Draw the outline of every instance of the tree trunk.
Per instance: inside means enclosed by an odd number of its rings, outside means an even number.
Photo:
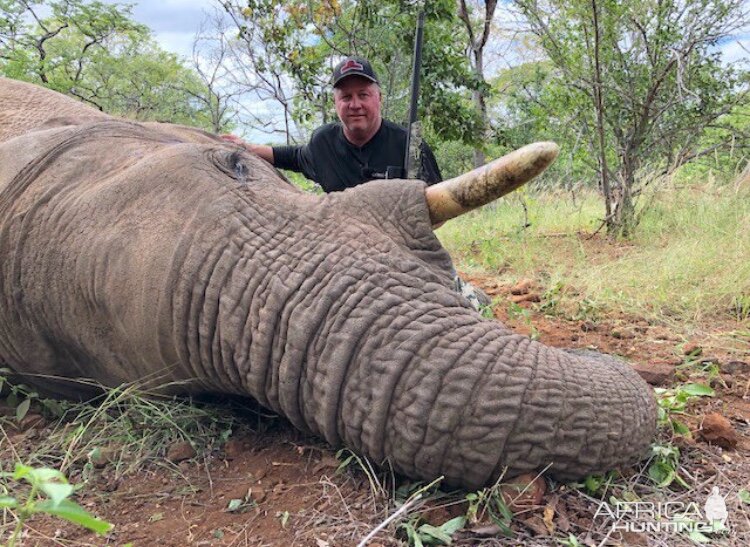
[[[483,70],[483,52],[488,40],[491,30],[491,24],[497,4],[497,0],[489,0],[485,2],[485,11],[481,23],[481,31],[475,34],[468,8],[465,0],[458,0],[458,16],[464,24],[468,35],[469,48],[472,67],[478,82],[486,83]],[[488,135],[489,122],[486,104],[486,91],[484,86],[474,90],[472,94],[475,107],[481,121],[480,133],[477,144],[474,149],[473,154],[474,167],[481,167],[487,162],[483,146],[487,139]]]
[[[619,182],[613,190],[613,209],[607,225],[608,235],[614,238],[618,237],[627,238],[632,235],[635,227],[635,206],[632,193],[635,179],[635,168],[631,159],[624,156]]]
[[[481,118],[482,122],[481,130],[482,132],[482,141],[484,141],[486,136],[488,123],[486,103],[481,91],[477,90],[473,90],[473,100],[475,107]],[[486,161],[486,156],[484,150],[480,144],[473,149],[473,164],[475,168],[485,165]]]

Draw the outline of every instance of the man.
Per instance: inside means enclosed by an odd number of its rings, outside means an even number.
[[[327,192],[341,191],[374,179],[391,178],[403,178],[403,168],[407,130],[381,117],[382,98],[378,79],[369,61],[358,57],[347,57],[336,66],[332,78],[335,107],[340,123],[327,124],[315,130],[308,144],[301,146],[272,146],[248,144],[233,135],[225,135],[225,139],[245,147],[278,168],[299,172],[317,183]],[[418,173],[420,179],[431,185],[442,180],[438,165],[430,148],[423,142],[421,152],[421,166]]]

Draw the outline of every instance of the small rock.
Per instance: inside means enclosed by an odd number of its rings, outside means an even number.
[[[675,367],[672,365],[667,363],[655,361],[650,363],[633,363],[632,366],[635,371],[648,383],[652,385],[662,385],[671,383],[674,379],[675,375]]]
[[[523,520],[523,524],[533,531],[535,535],[540,536],[547,536],[550,534],[542,518],[536,514],[532,516]]]
[[[590,321],[586,321],[581,324],[581,330],[584,332],[590,332],[597,331],[598,329],[598,325]]]
[[[262,502],[267,498],[267,493],[264,488],[258,486],[254,486],[249,490],[251,499],[258,503]]]
[[[317,463],[313,469],[313,474],[320,474],[328,470],[333,470],[337,469],[340,464],[340,461],[330,454],[325,454],[327,455],[322,456],[321,460]]]
[[[173,444],[168,448],[167,457],[168,460],[174,463],[182,462],[182,461],[190,459],[196,456],[196,452],[189,442],[185,441],[181,441]]]
[[[245,451],[243,443],[239,439],[231,438],[224,444],[223,449],[225,456],[229,459],[234,459],[242,455]]]
[[[732,449],[736,447],[738,440],[737,435],[731,424],[727,418],[718,413],[711,413],[704,416],[699,433],[700,438],[707,443],[719,446],[726,449]]]
[[[633,332],[621,329],[613,329],[611,332],[611,336],[617,339],[632,339],[636,337]]]
[[[115,460],[116,453],[114,449],[104,447],[106,448],[96,448],[88,454],[90,461],[94,467],[100,469],[104,467]]]
[[[524,302],[540,302],[541,298],[539,294],[535,293],[527,293],[529,294],[515,295],[510,297],[511,301],[517,304]]]
[[[111,492],[117,491],[120,485],[120,480],[112,479],[106,482],[102,488],[105,492]]]
[[[641,547],[647,547],[650,543],[648,535],[638,532],[626,531],[621,534],[623,544]]]
[[[750,363],[747,362],[734,360],[720,366],[721,371],[728,374],[750,374]]]
[[[520,295],[529,294],[530,290],[534,285],[534,281],[530,279],[523,279],[520,281],[510,289],[511,295]]]
[[[541,504],[543,497],[546,492],[546,483],[542,477],[534,474],[527,473],[518,476],[501,485],[500,489],[503,498],[511,511],[515,513],[532,508]]]

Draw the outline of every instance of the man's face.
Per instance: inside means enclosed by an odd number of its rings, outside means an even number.
[[[334,101],[337,114],[343,125],[347,137],[353,137],[359,141],[364,139],[368,140],[377,132],[381,122],[381,97],[378,85],[364,78],[352,76],[341,81],[334,91]]]

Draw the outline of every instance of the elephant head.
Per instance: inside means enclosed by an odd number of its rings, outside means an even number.
[[[109,387],[135,381],[168,384],[167,391],[186,393],[211,392],[247,395],[289,419],[296,427],[319,435],[335,446],[342,445],[409,476],[429,480],[443,475],[447,483],[476,489],[501,475],[544,469],[561,478],[577,478],[632,462],[642,456],[654,435],[656,414],[652,391],[627,364],[602,354],[578,354],[545,346],[478,315],[453,288],[451,259],[433,233],[432,226],[515,188],[550,162],[557,150],[548,143],[520,151],[481,171],[428,189],[422,181],[377,181],[340,193],[318,196],[302,193],[261,160],[199,132],[162,124],[137,124],[82,111],[57,124],[45,103],[68,100],[32,86],[0,80],[0,98],[21,86],[26,96],[43,98],[27,105],[36,120],[23,125],[23,111],[5,115],[13,129],[0,148],[0,358],[19,374],[64,393],[60,378],[91,378]]]

